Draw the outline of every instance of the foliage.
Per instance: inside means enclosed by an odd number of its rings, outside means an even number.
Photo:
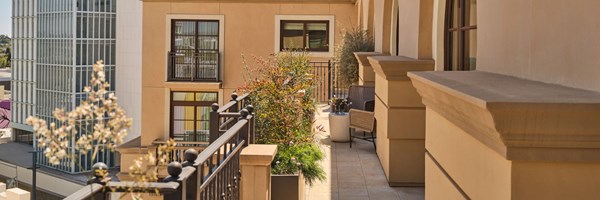
[[[360,27],[356,27],[348,31],[343,34],[343,42],[336,47],[335,60],[337,63],[337,74],[341,82],[348,85],[358,82],[358,62],[353,52],[370,52],[374,51],[374,39],[370,36],[366,30],[362,30]]]
[[[27,119],[27,124],[32,125],[37,139],[37,145],[45,149],[44,153],[51,164],[58,165],[63,160],[78,153],[85,154],[92,151],[92,159],[95,158],[99,151],[110,150],[114,150],[114,147],[122,143],[124,137],[128,134],[127,129],[131,127],[131,119],[125,115],[125,110],[120,107],[116,102],[117,98],[113,93],[108,91],[110,85],[106,80],[103,62],[99,60],[93,67],[93,71],[90,83],[92,86],[86,86],[84,90],[87,94],[87,100],[81,102],[81,104],[71,111],[66,111],[62,108],[58,108],[54,110],[53,115],[59,124],[53,122],[48,125],[45,120],[32,116]],[[72,147],[77,152],[74,154],[68,154],[68,149]],[[75,144],[70,143],[74,138]],[[77,135],[80,137],[72,138]]]
[[[323,180],[326,178],[325,173],[321,167],[317,162],[323,159],[323,153],[317,145],[313,143],[306,143],[308,144],[290,145],[279,145],[278,153],[272,165],[272,172],[275,174],[294,174],[301,170],[309,185],[312,185],[315,179]],[[307,177],[315,177],[310,179]]]
[[[246,76],[247,84],[239,90],[248,93],[254,107],[256,119],[255,128],[257,134],[257,142],[265,144],[277,144],[279,151],[273,163],[273,173],[278,174],[283,173],[294,174],[300,171],[304,174],[307,183],[311,184],[317,179],[321,180],[325,177],[324,172],[317,162],[322,159],[322,153],[316,143],[312,128],[316,102],[313,92],[316,81],[310,70],[308,53],[303,52],[282,52],[269,59],[255,58],[260,67],[251,68],[246,65]],[[292,158],[298,159],[302,166],[294,166]],[[311,152],[315,157],[308,159],[304,153]]]
[[[9,44],[11,40],[12,39],[8,36],[3,34],[1,35],[0,36],[0,44]]]
[[[339,98],[334,95],[334,97],[329,101],[329,105],[331,105],[332,111],[333,113],[340,114],[340,113],[345,111],[347,108],[349,104],[346,98]]]
[[[2,52],[0,53],[0,68],[4,68],[11,67],[11,51],[10,47],[6,47],[6,49]],[[2,49],[0,45],[0,52],[1,50]]]
[[[81,105],[68,112],[61,108],[57,108],[53,113],[54,118],[58,121],[58,124],[53,122],[48,125],[46,121],[32,116],[27,119],[27,123],[33,126],[38,146],[45,149],[44,154],[51,164],[56,165],[67,159],[78,161],[75,156],[92,152],[92,164],[99,151],[109,150],[113,151],[116,146],[122,143],[132,123],[132,119],[127,117],[125,111],[117,103],[117,98],[114,93],[108,91],[110,84],[106,80],[103,62],[99,60],[93,67],[93,71],[89,86],[84,89],[87,95],[87,100],[81,102]],[[147,167],[143,163],[154,163],[160,168],[165,168],[170,161],[170,156],[176,144],[171,138],[165,145],[158,146],[157,155],[150,152],[146,155],[134,160],[134,164],[129,169],[131,178],[135,184],[126,189],[133,199],[141,199],[141,192],[151,192],[135,190],[133,189],[145,186],[149,183],[158,181],[157,171]],[[100,174],[104,177],[108,175],[107,169],[98,169],[94,173]],[[74,154],[67,153],[70,148],[76,149]],[[91,125],[91,129],[83,128]],[[75,138],[75,144],[70,142]],[[82,136],[74,137],[78,134]]]
[[[0,68],[6,68],[11,66],[10,59],[9,61],[7,56],[0,56]]]

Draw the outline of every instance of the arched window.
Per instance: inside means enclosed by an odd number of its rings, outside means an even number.
[[[445,70],[450,71],[455,71],[472,70],[476,69],[477,45],[477,6],[477,0],[447,0],[446,9],[445,34]]]

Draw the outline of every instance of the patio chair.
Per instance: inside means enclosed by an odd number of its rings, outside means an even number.
[[[374,112],[375,87],[371,86],[365,86],[353,85],[349,87],[348,96],[347,100],[350,104],[346,110],[355,109]]]
[[[376,137],[375,135],[376,131],[376,121],[374,116],[374,112],[367,111],[355,109],[350,109],[349,114],[349,119],[350,123],[349,128],[350,144],[350,148],[352,148],[352,139],[355,138],[364,140],[372,142],[376,151],[376,145],[375,141]],[[364,131],[363,132],[362,136],[356,134],[358,130]],[[370,132],[370,136],[367,136],[366,132]],[[355,134],[352,133],[352,129],[355,129]]]

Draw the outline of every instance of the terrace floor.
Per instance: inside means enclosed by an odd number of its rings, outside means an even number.
[[[327,180],[323,182],[317,182],[311,187],[307,188],[307,199],[312,200],[364,200],[420,200],[424,199],[424,187],[391,187],[389,186],[381,165],[373,147],[372,143],[361,140],[354,140],[353,148],[350,148],[348,143],[341,143],[331,142],[329,135],[328,110],[329,106],[325,105],[319,105],[318,109],[316,126],[323,125],[323,131],[318,131],[318,137],[321,141],[321,145],[327,157],[321,163],[327,174]]]

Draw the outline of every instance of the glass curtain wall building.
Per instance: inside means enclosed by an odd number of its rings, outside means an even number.
[[[116,12],[116,0],[15,0],[33,2],[29,5],[36,9],[37,24],[35,54],[35,70],[23,72],[28,75],[32,73],[35,81],[34,85],[35,91],[34,97],[36,106],[33,114],[49,122],[58,122],[52,115],[54,108],[62,108],[70,110],[79,105],[86,97],[83,88],[88,85],[93,69],[92,65],[98,60],[103,60],[106,66],[107,79],[111,84],[111,91],[115,90]],[[84,172],[91,170],[92,160],[88,155],[76,154],[72,148],[69,153],[74,155],[75,160],[67,160],[57,166],[49,164],[45,157],[39,156],[38,164],[70,173]],[[114,156],[112,152],[105,151],[98,154],[93,162],[104,162],[110,166],[114,166]],[[79,129],[78,134],[88,132]],[[79,135],[73,135],[73,143]],[[12,76],[21,76],[20,71]],[[92,126],[81,128],[90,130]],[[20,112],[18,106],[14,112]]]
[[[35,67],[36,47],[36,13],[35,0],[12,0],[12,45],[13,49],[12,56],[12,65],[11,69],[12,77],[11,83],[12,87],[11,108],[11,124],[14,141],[30,144],[33,144],[32,127],[25,125],[26,118],[35,114],[35,75],[34,71]]]

